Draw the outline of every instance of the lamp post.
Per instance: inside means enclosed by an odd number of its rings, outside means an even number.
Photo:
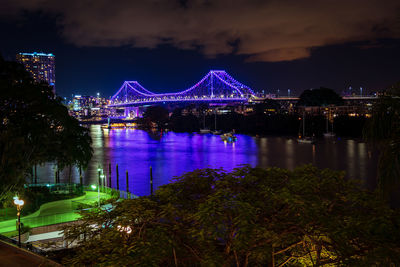
[[[21,247],[21,227],[20,216],[22,208],[24,204],[24,201],[18,198],[18,196],[17,196],[15,197],[14,198],[14,203],[17,207],[17,215],[18,233],[18,246]]]
[[[96,190],[97,187],[98,195],[98,205],[100,208],[100,192],[99,188],[100,190],[100,185],[95,186],[97,185],[96,184],[92,184],[91,187],[91,188],[93,191]]]

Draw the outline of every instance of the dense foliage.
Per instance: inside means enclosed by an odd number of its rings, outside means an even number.
[[[385,95],[382,95],[373,107],[372,117],[367,124],[364,131],[364,136],[366,140],[375,146],[380,150],[380,156],[378,166],[378,184],[382,192],[387,196],[396,191],[400,193],[400,83],[397,83],[388,89]],[[396,201],[400,201],[398,197]]]
[[[88,130],[80,126],[78,121],[69,115],[67,109],[62,103],[60,98],[55,96],[51,87],[44,83],[35,83],[21,65],[14,62],[3,61],[0,56],[0,203],[7,196],[7,192],[15,192],[25,181],[25,177],[30,174],[33,166],[51,161],[56,163],[60,169],[72,165],[78,165],[85,167],[88,163],[92,155],[91,140]]]
[[[320,87],[322,88],[307,90],[303,91],[298,102],[297,103],[298,106],[321,106],[338,105],[342,105],[343,101],[341,97],[333,90],[328,88]]]
[[[168,121],[169,117],[169,113],[167,109],[162,106],[152,106],[148,107],[143,115],[143,118],[141,123],[145,128],[149,128],[149,129],[153,128],[157,128],[161,129],[165,128],[165,125]]]
[[[344,173],[328,170],[321,170],[311,166],[300,167],[292,171],[275,168],[266,169],[244,166],[231,172],[215,169],[195,170],[175,179],[173,183],[160,187],[153,197],[142,197],[113,203],[114,208],[82,212],[82,223],[64,229],[68,241],[79,240],[75,253],[66,260],[67,264],[79,266],[228,266],[316,266],[329,265],[374,266],[388,266],[400,264],[400,241],[399,216],[382,203],[377,195],[361,190],[357,183],[344,179]]]

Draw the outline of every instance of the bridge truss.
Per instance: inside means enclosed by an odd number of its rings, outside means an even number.
[[[251,97],[255,95],[252,89],[236,80],[225,71],[221,70],[211,70],[197,83],[193,86],[183,91],[175,93],[171,93],[157,94],[147,90],[136,81],[125,81],[121,87],[112,98],[109,107],[122,107],[137,106],[167,102],[242,102],[246,101]]]

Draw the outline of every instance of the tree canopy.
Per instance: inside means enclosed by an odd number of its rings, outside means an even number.
[[[305,166],[292,171],[276,168],[263,169],[245,166],[228,172],[218,169],[206,169],[193,171],[176,178],[173,183],[162,186],[156,191],[154,196],[113,202],[114,209],[97,209],[82,212],[82,223],[65,228],[64,234],[70,242],[79,240],[74,255],[66,260],[67,264],[77,265],[126,266],[282,266],[319,266],[326,265],[387,266],[400,264],[400,238],[398,214],[388,208],[376,194],[362,190],[357,182],[345,180],[343,173],[329,170],[321,170],[311,166]]]
[[[91,140],[88,129],[80,126],[78,121],[69,115],[67,109],[62,103],[62,99],[54,95],[52,88],[45,83],[35,83],[21,65],[14,62],[8,62],[1,59],[0,64],[0,189],[0,196],[25,182],[26,173],[30,173],[32,165],[55,161],[60,168],[75,164],[86,167],[92,155]]]
[[[143,119],[146,127],[151,128],[151,123],[156,123],[158,128],[164,128],[169,119],[169,113],[167,109],[165,107],[161,106],[151,106],[146,109],[146,110],[143,115]]]
[[[389,88],[384,95],[380,96],[377,102],[373,105],[372,114],[364,129],[364,138],[371,144],[380,150],[380,155],[378,165],[378,185],[384,195],[389,196],[395,190],[399,191],[400,181],[400,81]]]
[[[338,105],[342,105],[343,101],[341,97],[333,90],[328,88],[320,87],[322,88],[307,90],[303,91],[298,102],[297,103],[298,106],[321,106]]]

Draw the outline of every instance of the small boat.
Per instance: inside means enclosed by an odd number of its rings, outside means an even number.
[[[209,133],[212,131],[209,129],[200,129],[200,133],[205,134]]]
[[[316,142],[315,138],[311,137],[301,137],[297,139],[298,143],[303,143],[314,144]]]
[[[216,135],[220,135],[222,132],[219,130],[217,130],[217,114],[215,109],[215,120],[214,131],[212,131],[212,134]]]
[[[233,142],[237,141],[237,137],[231,133],[225,133],[227,134],[223,134],[220,136],[222,141]]]
[[[323,136],[328,138],[330,137],[334,137],[337,135],[335,133],[331,132],[327,132],[323,134]]]
[[[314,135],[313,137],[309,137],[305,136],[305,112],[303,112],[303,116],[302,129],[303,134],[301,135],[299,134],[298,140],[297,138],[298,143],[302,143],[306,144],[306,143],[310,144],[314,144],[316,141]]]
[[[333,131],[333,122],[332,120],[331,127],[331,131],[329,131],[329,121],[328,116],[327,114],[326,121],[326,132],[324,133],[323,134],[324,137],[328,138],[335,137],[336,135]]]
[[[203,127],[204,128],[200,129],[200,133],[205,134],[210,133],[211,131],[211,130],[206,128],[205,115],[204,111],[203,113]]]

